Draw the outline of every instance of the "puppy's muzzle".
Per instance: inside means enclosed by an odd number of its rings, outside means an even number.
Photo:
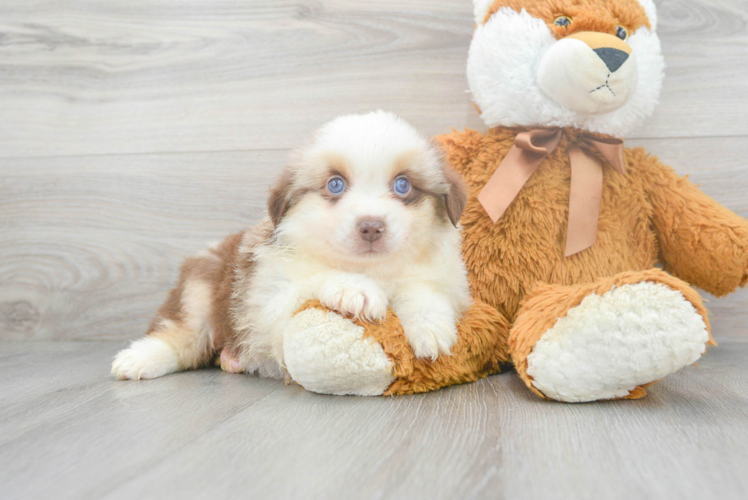
[[[373,242],[379,239],[385,232],[386,227],[384,222],[380,219],[361,219],[358,224],[358,231],[361,238],[369,242]]]

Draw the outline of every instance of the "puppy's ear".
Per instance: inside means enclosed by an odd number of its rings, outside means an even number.
[[[268,203],[268,212],[274,226],[278,226],[286,212],[291,208],[291,187],[293,178],[291,169],[287,167],[283,171],[275,185],[271,188]]]
[[[455,171],[444,161],[443,168],[448,187],[448,192],[444,196],[448,216],[453,225],[457,227],[466,205],[468,195],[466,187],[460,175]]]

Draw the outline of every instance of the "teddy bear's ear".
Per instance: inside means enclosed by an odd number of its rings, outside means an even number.
[[[495,0],[473,0],[475,25],[479,25],[484,23],[485,17]]]

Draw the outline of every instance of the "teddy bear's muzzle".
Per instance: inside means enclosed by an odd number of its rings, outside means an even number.
[[[635,55],[631,47],[618,37],[604,33],[592,32],[580,32],[561,39],[548,50],[541,60],[537,75],[538,85],[547,96],[562,105],[582,114],[601,114],[613,111],[623,106],[629,99],[635,90],[638,79]]]

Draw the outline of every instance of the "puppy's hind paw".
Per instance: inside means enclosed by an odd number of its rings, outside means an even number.
[[[225,347],[222,351],[220,355],[220,366],[222,370],[231,373],[241,373],[245,371],[244,366],[242,366],[240,362],[238,357],[233,353],[229,347]]]
[[[177,355],[173,348],[162,340],[154,337],[145,337],[132,343],[130,347],[119,352],[112,363],[111,374],[121,380],[136,380],[157,378],[179,370],[179,365]]]

